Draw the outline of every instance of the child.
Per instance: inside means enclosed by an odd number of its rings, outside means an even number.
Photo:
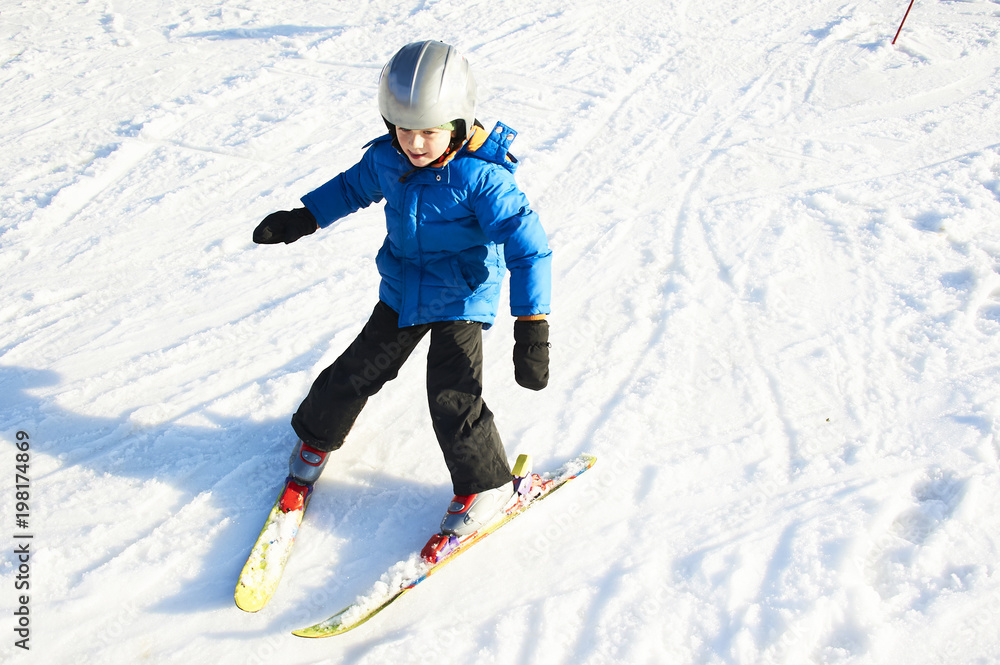
[[[291,421],[299,440],[290,461],[290,474],[280,503],[285,512],[302,506],[327,461],[329,453],[340,448],[367,399],[394,377],[420,340],[430,333],[426,384],[433,427],[451,476],[455,498],[442,521],[441,533],[462,537],[493,520],[514,501],[511,470],[492,415],[482,398],[482,331],[495,320],[504,270],[510,271],[510,306],[515,319],[513,359],[517,383],[538,391],[548,382],[548,323],[551,255],[544,230],[513,178],[517,162],[506,150],[516,133],[500,123],[489,133],[475,120],[476,86],[467,60],[452,47],[436,41],[408,44],[395,54],[380,74],[378,105],[389,132],[369,143],[360,162],[301,199],[306,207],[269,214],[254,231],[253,238],[257,244],[290,243],[384,198],[387,236],[375,260],[381,276],[378,302],[365,327],[345,352],[318,376]]]

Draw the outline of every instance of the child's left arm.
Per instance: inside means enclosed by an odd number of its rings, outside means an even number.
[[[545,232],[537,215],[530,207],[527,199],[517,186],[511,174],[496,171],[475,199],[476,215],[484,231],[493,242],[503,245],[506,264],[510,274],[510,298],[511,312],[515,317],[513,358],[516,382],[520,385],[533,390],[540,390],[547,386],[549,375],[549,329],[546,317],[550,310],[551,276],[551,253]]]
[[[551,253],[545,231],[536,213],[531,209],[527,198],[515,183],[512,174],[497,168],[477,189],[473,201],[474,210],[481,227],[490,240],[503,246],[506,265],[510,275],[510,313],[516,317],[536,317],[550,313],[551,273]]]

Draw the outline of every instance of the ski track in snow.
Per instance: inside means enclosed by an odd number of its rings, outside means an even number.
[[[1000,656],[997,571],[1000,341],[1000,3],[984,0],[916,5],[896,46],[889,45],[905,6],[768,0],[761,4],[543,2],[367,3],[105,1],[22,3],[0,0],[0,136],[2,177],[0,378],[5,459],[13,460],[15,431],[31,433],[32,647],[39,662],[412,663],[446,650],[452,662],[594,663],[992,663]],[[376,206],[294,245],[260,248],[250,242],[252,226],[358,160],[362,145],[382,131],[374,100],[379,69],[400,45],[429,37],[455,43],[468,54],[480,85],[480,119],[515,126],[519,181],[542,216],[555,252],[552,383],[537,395],[515,387],[510,366],[510,319],[502,315],[486,339],[487,395],[511,454],[532,452],[541,470],[588,451],[599,461],[585,477],[356,631],[331,640],[299,641],[288,633],[335,613],[426,540],[451,495],[426,413],[420,352],[369,406],[320,483],[279,591],[266,610],[249,616],[233,607],[232,588],[286,470],[292,435],[286,422],[315,375],[350,342],[376,301],[374,258],[385,229]],[[0,559],[0,599],[12,605],[16,560]],[[8,478],[0,523],[14,529],[13,484]],[[4,662],[18,653],[8,635],[0,648]]]

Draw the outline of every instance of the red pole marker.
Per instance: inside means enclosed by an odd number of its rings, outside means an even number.
[[[904,24],[911,10],[915,0],[910,0],[910,2],[902,21],[901,22],[895,36],[891,43],[894,45],[896,42]]]

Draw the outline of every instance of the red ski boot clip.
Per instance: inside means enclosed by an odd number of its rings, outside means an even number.
[[[307,502],[308,497],[312,490],[312,485],[297,483],[294,479],[288,478],[285,489],[279,501],[279,508],[282,512],[287,513],[291,511],[304,509]]]
[[[421,556],[424,561],[433,564],[437,563],[445,558],[460,545],[460,541],[456,536],[439,533],[431,537],[421,552]]]

